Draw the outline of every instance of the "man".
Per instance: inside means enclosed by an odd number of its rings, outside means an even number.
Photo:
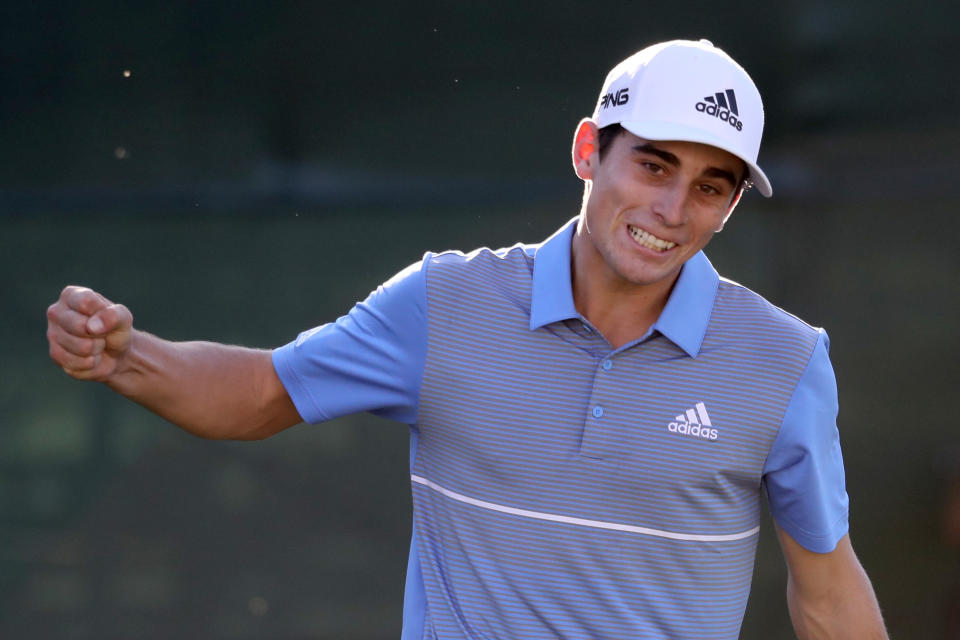
[[[540,245],[433,255],[401,272],[335,323],[316,327],[273,353],[206,343],[171,343],[133,329],[130,311],[85,288],[68,287],[48,311],[50,356],[72,376],[100,381],[197,435],[210,438],[262,439],[303,420],[318,422],[351,412],[370,411],[410,424],[414,522],[405,600],[403,638],[736,638],[747,599],[759,526],[761,489],[766,490],[789,571],[788,603],[796,631],[801,638],[886,638],[875,597],[847,537],[847,499],[835,420],[838,402],[824,334],[717,274],[701,252],[751,184],[770,197],[770,182],[756,163],[764,120],[760,95],[745,70],[709,42],[673,41],[646,48],[615,67],[605,81],[594,116],[579,123],[573,145],[573,168],[586,185],[580,215]]]

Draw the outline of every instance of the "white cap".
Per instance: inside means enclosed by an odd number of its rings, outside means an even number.
[[[746,71],[724,52],[707,41],[674,40],[647,47],[616,65],[607,75],[593,117],[599,128],[617,123],[636,136],[649,140],[676,140],[703,143],[725,150],[743,160],[749,168],[749,178],[763,196],[771,197],[772,189],[768,179],[756,163],[762,135],[764,116],[760,94]]]

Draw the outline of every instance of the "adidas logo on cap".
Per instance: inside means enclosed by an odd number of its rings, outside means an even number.
[[[742,131],[743,124],[738,118],[739,115],[735,93],[733,89],[726,89],[725,92],[717,92],[712,96],[705,96],[702,101],[696,103],[695,107],[697,111],[716,117],[726,122],[739,131]]]

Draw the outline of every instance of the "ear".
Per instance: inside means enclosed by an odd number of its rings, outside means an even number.
[[[741,186],[736,191],[729,204],[725,215],[719,226],[716,230],[718,232],[722,230],[732,213],[734,209],[739,202],[745,190],[745,188],[741,182]]]
[[[586,181],[592,179],[595,165],[599,160],[597,144],[598,130],[596,123],[589,118],[585,118],[578,124],[573,142],[572,155],[573,166],[577,176]]]

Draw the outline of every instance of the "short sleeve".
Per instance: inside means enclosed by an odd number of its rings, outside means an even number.
[[[403,270],[368,296],[335,322],[322,325],[301,333],[296,340],[273,351],[273,364],[279,377],[303,419],[310,423],[317,423],[351,413],[368,412],[409,424],[416,422],[418,396],[427,349],[427,317],[425,271],[426,259]]]
[[[836,422],[838,407],[836,380],[828,355],[829,339],[822,329],[817,343],[805,370],[798,383],[784,416],[783,423],[765,463],[763,474],[771,512],[778,525],[807,550],[822,553],[831,552],[848,529],[848,505],[842,456]]]

